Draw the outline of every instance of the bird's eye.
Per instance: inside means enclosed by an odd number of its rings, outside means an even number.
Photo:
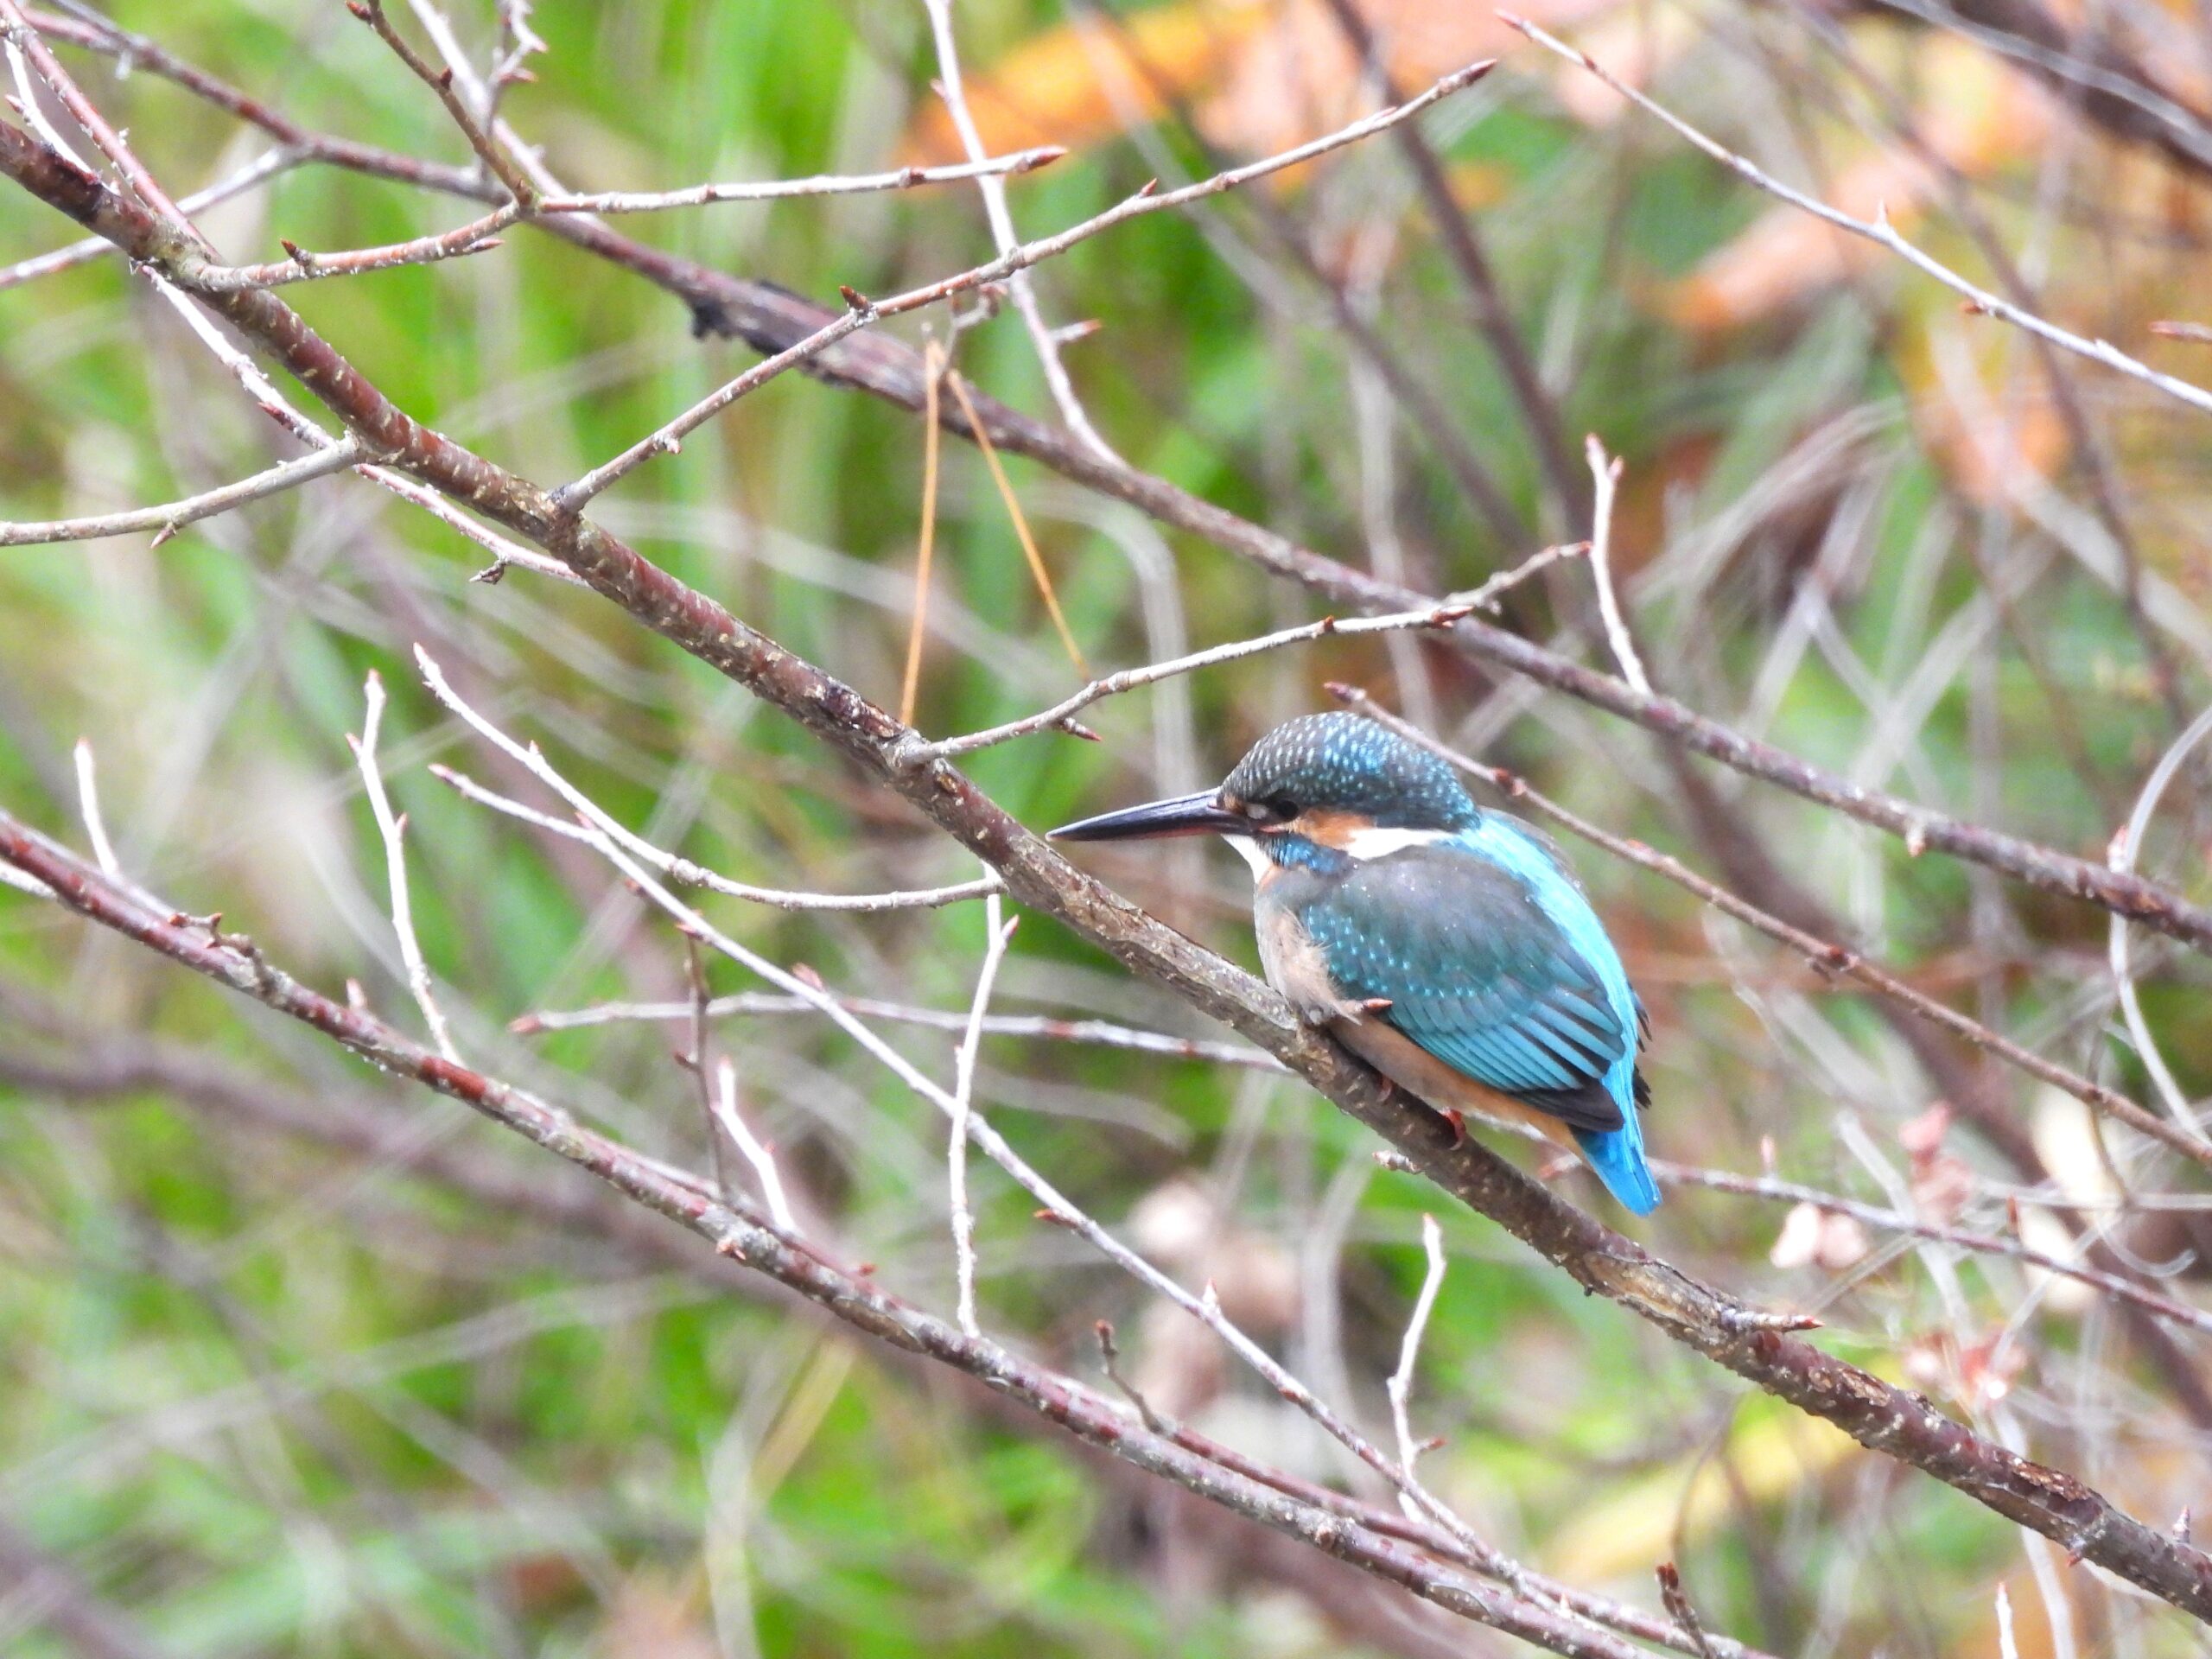
[[[1297,807],[1287,797],[1280,796],[1250,801],[1244,804],[1245,814],[1257,823],[1275,823],[1285,822],[1297,815]]]

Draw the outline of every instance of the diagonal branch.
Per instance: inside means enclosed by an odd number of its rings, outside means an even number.
[[[1620,1637],[1438,1562],[1357,1521],[1286,1493],[1137,1425],[1100,1397],[988,1340],[916,1309],[746,1210],[718,1200],[704,1184],[679,1179],[529,1092],[439,1055],[357,1009],[323,996],[276,968],[256,948],[179,916],[164,916],[0,811],[0,859],[49,883],[66,906],[320,1032],[379,1066],[454,1098],[596,1175],[632,1199],[690,1229],[723,1255],[786,1286],[861,1332],[972,1375],[1089,1443],[1211,1500],[1337,1555],[1455,1612],[1577,1659],[1636,1659],[1639,1650]]]
[[[341,1150],[377,1164],[407,1169],[494,1209],[564,1233],[590,1235],[625,1255],[724,1285],[731,1282],[726,1261],[701,1253],[651,1212],[604,1189],[513,1174],[503,1163],[449,1141],[424,1142],[380,1120],[366,1097],[296,1095],[175,1040],[84,1027],[18,986],[0,983],[0,1006],[63,1046],[54,1055],[34,1054],[20,1043],[0,1044],[0,1078],[22,1090],[83,1101],[154,1089],[209,1114],[244,1123],[257,1135],[270,1133]],[[1153,1421],[1146,1426],[1205,1460],[1438,1557],[1492,1576],[1492,1567],[1443,1529],[1274,1467],[1190,1427]],[[1684,1632],[1643,1610],[1509,1564],[1520,1574],[1532,1599],[1591,1618],[1632,1637],[1695,1656],[1699,1650]],[[1765,1656],[1726,1637],[1707,1634],[1712,1659],[1767,1659]],[[1004,1397],[987,1389],[978,1397],[995,1402]]]
[[[1940,262],[1897,232],[1879,209],[1874,220],[1863,220],[1792,188],[1719,143],[1615,76],[1588,55],[1513,13],[1500,10],[1499,17],[1547,50],[1587,71],[1695,147],[1757,188],[1841,231],[1880,245],[1965,298],[1973,311],[1996,316],[2049,343],[2136,380],[2206,413],[2212,413],[2212,391],[2156,370],[2104,341],[2077,335],[1980,287]]]
[[[1267,1047],[1338,1107],[1393,1141],[1429,1179],[1503,1225],[1578,1281],[1768,1392],[1840,1427],[1866,1446],[1915,1466],[2198,1618],[2212,1620],[2212,1557],[2122,1512],[2094,1488],[1985,1439],[1919,1398],[1784,1332],[1789,1325],[1679,1270],[1554,1196],[1478,1142],[1456,1140],[1435,1113],[1394,1091],[1344,1051],[1303,1025],[1280,995],[1071,867],[880,707],[744,623],[592,522],[562,512],[545,490],[411,419],[271,292],[210,295],[207,303],[294,375],[385,461],[543,548],[636,620],[767,701],[908,801],[1002,875],[1015,900],[1057,916],[1135,970]],[[11,126],[0,123],[0,170],[143,261],[171,264],[185,251],[176,229],[85,175]],[[264,977],[237,958],[140,914],[125,930],[249,992]],[[62,875],[73,904],[98,890],[12,821],[0,821],[0,857],[41,880]],[[786,1245],[687,1188],[687,1216],[711,1216],[718,1236],[775,1260]],[[284,1008],[335,1034],[363,1035],[361,1025],[327,1023],[348,1012],[292,986]],[[487,1081],[429,1055],[437,1079],[476,1104],[486,1101]],[[548,1143],[566,1153],[580,1146],[573,1125],[547,1125]],[[1640,705],[1696,721],[1686,709],[1654,697]],[[2162,894],[2152,908],[2174,929],[2179,923]],[[1562,661],[1600,688],[1626,686]]]
[[[1470,618],[1446,636],[1462,653],[1586,702],[1686,749],[1904,839],[1913,855],[1931,850],[1984,866],[2039,889],[2097,905],[2203,950],[2212,950],[2212,912],[2154,882],[1859,785],[1663,696],[1650,696],[1535,643]],[[1064,432],[978,393],[976,408],[993,442],[1084,486],[1218,546],[1352,612],[1384,613],[1431,607],[1437,600],[1371,576],[1198,497],[1158,476],[1100,458]],[[762,353],[779,353],[836,321],[836,315],[799,296],[636,243],[581,218],[539,218],[530,222],[661,286],[690,308],[697,331],[741,339]],[[320,139],[264,105],[140,37],[95,30],[41,15],[41,26],[59,38],[139,63],[326,163],[492,202],[502,194],[468,175],[341,140]],[[822,378],[922,414],[929,405],[922,354],[889,337],[855,334],[807,366]],[[958,410],[939,408],[942,429],[972,439],[976,429]]]
[[[1482,764],[1452,749],[1381,706],[1358,688],[1332,683],[1329,690],[1342,702],[1579,836],[1683,888],[1721,912],[1796,950],[1820,970],[1851,979],[2017,1067],[2028,1075],[2063,1090],[2083,1103],[2208,1168],[2212,1168],[2212,1150],[2200,1135],[2184,1132],[2119,1092],[2050,1061],[1921,991],[1878,963],[1756,905],[1644,843],[1616,836],[1543,795],[1518,775]]]

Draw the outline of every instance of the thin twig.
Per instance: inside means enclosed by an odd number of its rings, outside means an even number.
[[[772,1220],[779,1230],[795,1237],[800,1235],[772,1148],[753,1134],[740,1109],[737,1075],[734,1061],[726,1055],[719,1060],[716,1069],[717,1090],[714,1097],[715,1115],[723,1130],[753,1168]]]
[[[372,669],[365,683],[365,714],[361,735],[348,738],[385,849],[391,917],[409,988],[439,1052],[448,1060],[458,1063],[461,1058],[434,992],[429,972],[415,930],[404,853],[404,815],[393,815],[377,762],[377,746],[385,696],[379,673]]]
[[[370,26],[409,69],[436,95],[481,163],[505,188],[522,215],[533,212],[540,192],[481,123],[454,88],[457,66],[450,63],[444,72],[433,68],[400,33],[385,13],[382,0],[347,0],[347,9],[354,16]]]
[[[1388,1381],[1386,1391],[1390,1404],[1400,1463],[1408,1472],[1414,1469],[1421,1448],[1414,1438],[1409,1418],[1409,1400],[1422,1340],[1446,1270],[1440,1230],[1433,1214],[1423,1212],[1421,1233],[1427,1264],[1424,1279],[1402,1337],[1397,1368]],[[1400,1502],[1409,1519],[1421,1519],[1421,1511],[1409,1496],[1402,1493]]]
[[[683,935],[686,976],[690,990],[691,1043],[689,1056],[677,1055],[678,1062],[690,1072],[700,1100],[702,1124],[709,1152],[709,1165],[717,1192],[727,1198],[731,1190],[720,1135],[717,1131],[718,1115],[714,1081],[709,1073],[709,1042],[710,993],[702,948],[696,938]]]
[[[740,882],[659,848],[610,821],[603,829],[680,886],[703,887],[723,895],[781,909],[868,912],[944,906],[1003,892],[1004,882],[995,875],[941,887],[871,893],[840,894],[760,887]],[[545,814],[492,790],[463,773],[441,765],[432,765],[430,773],[467,799],[566,838],[589,842],[593,834],[573,823]],[[442,677],[429,682],[442,700],[448,696]],[[417,651],[428,675],[437,671]]]
[[[1707,1637],[1701,1622],[1688,1596],[1678,1567],[1671,1560],[1660,1563],[1654,1572],[1660,1587],[1662,1605],[1678,1626],[1689,1636],[1700,1659],[1714,1659],[1713,1646]]]
[[[1061,340],[1046,321],[1035,292],[1035,283],[1026,269],[1009,272],[1009,286],[1016,311],[1032,341],[1056,407],[1077,439],[1100,458],[1117,461],[1120,458],[1096,430],[1076,392],[1061,357]],[[971,163],[984,161],[988,151],[967,102],[949,0],[925,0],[939,75],[937,86]],[[995,245],[1001,256],[1011,254],[1020,245],[1001,178],[984,173],[976,181]]]
[[[389,269],[435,264],[493,250],[503,245],[496,233],[522,218],[520,207],[511,203],[456,228],[390,245],[325,253],[312,252],[287,243],[288,258],[255,265],[203,268],[195,274],[194,289],[207,292],[281,286]]]
[[[1120,1353],[1113,1325],[1103,1319],[1096,1321],[1094,1328],[1101,1355],[1103,1372],[1135,1410],[1149,1432],[1173,1433],[1173,1426],[1154,1408],[1145,1395],[1126,1376],[1120,1367]]]
[[[1281,1063],[1262,1050],[1245,1045],[1182,1038],[1095,1020],[1068,1020],[1040,1015],[989,1014],[982,1022],[985,1034],[1097,1046],[1249,1069],[1281,1071]],[[515,1019],[508,1029],[521,1036],[626,1021],[670,1021],[689,1017],[690,1004],[672,1002],[610,1002],[577,1010],[532,1012]],[[957,1034],[965,1031],[969,1015],[963,1011],[930,1009],[874,999],[838,998],[849,1011],[866,1018],[909,1024]],[[817,1007],[804,999],[742,992],[715,998],[707,1005],[709,1014],[757,1016],[817,1014]],[[575,825],[543,819],[543,827],[574,831]]]
[[[2112,915],[2108,930],[2108,957],[2119,1001],[2130,1037],[2160,1099],[2177,1123],[2199,1141],[2212,1145],[2212,1139],[2165,1061],[2142,1013],[2132,963],[2129,925],[2124,915]],[[2151,820],[2170,784],[2194,749],[2212,732],[2212,707],[2208,707],[2172,741],[2149,775],[2126,824],[2112,840],[2107,864],[2118,874],[2132,874]]]
[[[1516,567],[1491,576],[1481,585],[1423,611],[1342,620],[1334,618],[1218,646],[1160,663],[1119,671],[1094,681],[1054,706],[1007,724],[926,746],[916,753],[920,759],[948,759],[1050,728],[1085,734],[1071,722],[1073,715],[1095,702],[1147,684],[1297,644],[1337,636],[1447,628],[1478,610],[1494,607],[1497,598],[1557,562],[1586,550],[1589,543],[1576,543],[1546,548]]]
[[[89,739],[79,737],[73,747],[73,763],[79,791],[80,812],[90,846],[101,871],[111,878],[120,878],[121,867],[105,828],[99,795],[94,752]]]
[[[2159,1294],[2123,1277],[2056,1256],[2013,1238],[1919,1219],[1902,1212],[1771,1176],[1748,1176],[1656,1158],[1650,1161],[1655,1175],[1665,1182],[1804,1206],[1828,1214],[1844,1216],[1883,1230],[1949,1245],[1977,1254],[2009,1258],[2044,1272],[2071,1279],[2139,1307],[2163,1319],[2212,1335],[2212,1313]]]
[[[916,761],[950,759],[1047,729],[1065,729],[1075,714],[1103,699],[1171,677],[1301,643],[1333,637],[1446,628],[1470,613],[1471,604],[1452,604],[1395,615],[1338,620],[1334,618],[1218,646],[1166,662],[1120,671],[1094,681],[1049,709],[1001,726],[920,747],[913,752]]]
[[[1603,625],[1623,677],[1638,694],[1651,695],[1652,688],[1630,633],[1618,599],[1611,565],[1611,532],[1615,493],[1624,468],[1620,458],[1609,458],[1597,435],[1586,436],[1586,454],[1593,482],[1592,527],[1589,557]]]
[[[359,442],[349,436],[241,480],[162,505],[79,518],[47,522],[0,523],[0,547],[45,545],[155,531],[164,541],[184,525],[224,512],[251,501],[266,499],[355,465],[364,455]]]
[[[950,1222],[956,1262],[957,1323],[971,1336],[980,1334],[976,1309],[976,1262],[974,1216],[969,1201],[966,1154],[974,1109],[973,1100],[978,1052],[992,988],[1018,918],[1002,919],[1001,898],[995,893],[986,901],[986,945],[966,1028],[957,1048],[947,1157]]]
[[[641,213],[718,203],[780,200],[798,198],[902,191],[929,185],[981,178],[1025,175],[1049,165],[1068,154],[1064,147],[1048,144],[971,162],[938,166],[914,166],[868,175],[830,175],[758,181],[714,182],[659,192],[620,191],[543,195],[534,208],[540,214],[587,213],[613,214]]]
[[[1221,173],[1173,192],[1157,193],[1149,186],[1100,214],[1048,238],[1014,245],[989,263],[887,300],[870,300],[848,289],[846,312],[799,340],[763,360],[613,460],[554,493],[556,505],[571,513],[654,454],[676,452],[683,437],[758,386],[822,353],[852,333],[884,318],[933,304],[1016,275],[1128,219],[1184,205],[1287,168],[1386,130],[1474,83],[1494,65],[1487,60],[1444,77],[1416,98],[1269,158]]]
[[[2075,334],[1972,283],[1900,235],[1879,211],[1875,220],[1862,220],[1792,188],[1677,117],[1598,64],[1590,55],[1562,41],[1526,19],[1503,10],[1497,14],[1510,26],[1554,54],[1580,67],[1753,186],[1843,231],[1886,248],[1928,276],[1965,297],[1976,312],[1998,317],[2056,346],[2148,385],[2204,412],[2212,413],[2212,391],[2152,369],[2105,341]]]

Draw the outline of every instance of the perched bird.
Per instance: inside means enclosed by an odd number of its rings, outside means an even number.
[[[1268,980],[1300,1011],[1391,1079],[1459,1123],[1463,1108],[1535,1124],[1550,1140],[1578,1149],[1616,1198],[1641,1216],[1661,1200],[1646,1162],[1638,1116],[1649,1096],[1636,1061],[1646,1020],[1613,944],[1561,855],[1545,836],[1511,816],[1478,808],[1447,764],[1371,721],[1346,712],[1294,719],[1260,739],[1219,788],[1092,817],[1050,832],[1056,840],[1093,842],[1211,833],[1223,836],[1249,863],[1255,877],[1255,925]]]

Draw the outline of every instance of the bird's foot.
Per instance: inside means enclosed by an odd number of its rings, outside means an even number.
[[[1300,1020],[1312,1027],[1323,1029],[1341,1022],[1354,1022],[1382,1014],[1392,1006],[1391,1000],[1383,998],[1364,999],[1332,999],[1301,1001],[1295,1005]]]
[[[1452,1132],[1452,1145],[1456,1149],[1467,1141],[1467,1130],[1464,1113],[1457,1108],[1435,1109],[1446,1121]]]

